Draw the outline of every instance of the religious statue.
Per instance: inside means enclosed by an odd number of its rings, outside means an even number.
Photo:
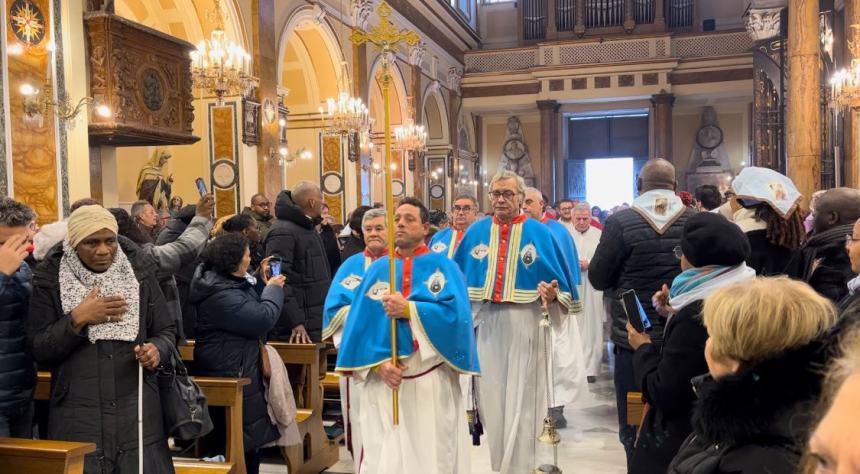
[[[719,125],[717,113],[713,107],[708,106],[703,109],[701,117],[701,124],[695,136],[695,142],[691,151],[688,171],[686,175],[687,188],[691,191],[704,184],[714,185],[722,192],[727,190],[733,176],[730,160],[724,140],[723,131]]]
[[[498,169],[500,171],[506,169],[514,172],[523,177],[527,185],[531,186],[534,185],[535,177],[529,154],[529,150],[523,136],[521,123],[517,116],[511,116],[508,120],[507,125],[507,129],[502,151],[502,156],[499,162]]]
[[[156,149],[151,159],[140,171],[137,183],[137,193],[138,199],[149,201],[158,212],[168,210],[173,180],[173,176],[169,175],[165,180],[162,169],[166,163],[172,156],[169,151],[161,149]]]

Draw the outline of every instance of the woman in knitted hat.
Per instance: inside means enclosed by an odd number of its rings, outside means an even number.
[[[138,363],[146,369],[143,391],[144,431],[144,468],[146,473],[174,472],[162,423],[161,406],[153,370],[170,352],[175,340],[175,330],[156,279],[154,262],[144,257],[135,243],[117,235],[117,222],[105,208],[90,204],[74,211],[68,221],[68,234],[63,244],[53,247],[34,273],[28,333],[35,360],[50,369],[52,377],[47,439],[96,443],[96,451],[85,457],[84,472],[115,473],[135,473],[138,469],[137,407],[138,403]]]
[[[665,324],[662,347],[655,347],[647,333],[639,333],[628,323],[627,328],[630,345],[635,351],[633,360],[635,377],[650,408],[642,422],[631,465],[630,473],[648,473],[665,472],[682,443],[692,430],[690,418],[696,397],[689,382],[692,378],[707,372],[704,350],[707,334],[700,317],[704,298],[718,289],[734,283],[753,280],[756,272],[744,263],[750,254],[750,246],[744,233],[734,224],[714,213],[699,213],[688,219],[684,227],[680,245],[674,249],[683,271],[674,279],[670,288],[666,285],[653,298],[654,305],[660,315],[668,318]]]

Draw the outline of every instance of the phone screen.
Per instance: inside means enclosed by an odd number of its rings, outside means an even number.
[[[276,276],[281,274],[281,262],[282,261],[273,259],[269,262],[271,272],[271,276]]]
[[[651,324],[636,295],[635,290],[630,289],[621,294],[622,301],[622,305],[625,311],[627,318],[630,323],[638,332],[642,333],[651,328]]]
[[[196,187],[201,197],[207,194],[205,183],[203,179],[203,178],[198,177],[195,181]]]

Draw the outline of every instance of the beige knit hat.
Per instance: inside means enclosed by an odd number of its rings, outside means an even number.
[[[67,242],[71,248],[76,248],[81,241],[94,233],[104,229],[108,229],[115,233],[118,233],[118,225],[113,215],[106,209],[99,205],[87,205],[76,209],[71,215],[68,220],[68,227]]]

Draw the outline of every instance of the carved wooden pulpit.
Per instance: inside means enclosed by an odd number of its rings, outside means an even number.
[[[193,133],[194,108],[192,104],[192,82],[189,53],[196,48],[188,42],[159,32],[106,11],[85,12],[84,20],[87,29],[90,93],[97,103],[109,105],[113,117],[105,118],[93,114],[89,124],[90,144],[126,146],[177,144],[189,144],[200,140]]]

